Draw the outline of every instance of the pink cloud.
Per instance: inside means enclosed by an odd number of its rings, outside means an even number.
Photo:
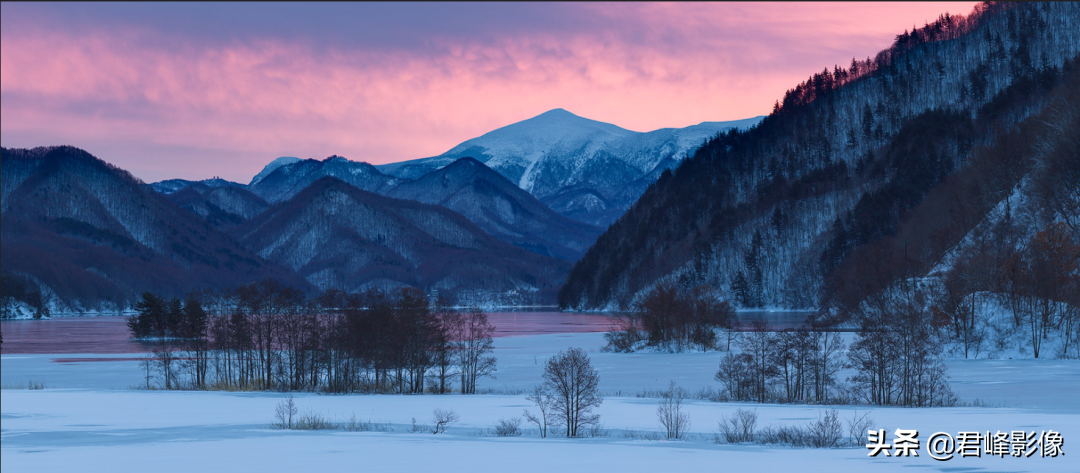
[[[88,29],[75,33],[30,24],[14,34],[6,26],[0,46],[0,108],[4,146],[31,146],[60,143],[81,146],[145,179],[224,177],[244,182],[264,164],[276,156],[323,157],[334,154],[380,164],[435,155],[484,132],[556,108],[639,131],[766,114],[783,92],[813,72],[878,52],[900,32],[944,12],[967,13],[974,2],[944,4],[595,4],[560,6],[594,26],[482,37],[432,36],[423,48],[347,44],[324,46],[266,35],[255,39],[210,42],[174,37],[143,27]]]

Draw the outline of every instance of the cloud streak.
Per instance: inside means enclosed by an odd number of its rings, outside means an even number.
[[[434,155],[483,132],[559,107],[587,117],[642,131],[765,114],[785,90],[815,71],[875,53],[901,31],[945,12],[967,13],[973,2],[945,4],[583,4],[352,5],[249,4],[201,5],[108,4],[64,10],[48,5],[3,4],[0,62],[0,114],[4,147],[73,143],[146,179],[223,177],[246,182],[264,163],[277,156],[323,157],[335,153],[356,160],[383,163]]]

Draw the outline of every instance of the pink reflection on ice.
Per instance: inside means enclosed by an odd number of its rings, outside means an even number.
[[[125,317],[87,317],[83,318],[59,318],[35,321],[2,321],[0,325],[4,339],[3,354],[106,354],[143,353],[145,348],[139,342],[131,340]],[[495,337],[547,334],[606,332],[615,318],[608,315],[554,312],[488,312],[489,321],[495,326]]]
[[[140,353],[144,352],[142,344],[130,339],[125,317],[81,317],[79,318],[60,318],[33,321],[29,320],[7,321],[0,322],[0,329],[3,333],[3,354],[65,354],[72,353],[91,354]]]
[[[591,314],[560,312],[493,312],[488,314],[489,322],[495,326],[495,337],[527,335],[571,333],[591,333],[608,331],[616,320],[613,316],[602,314]]]

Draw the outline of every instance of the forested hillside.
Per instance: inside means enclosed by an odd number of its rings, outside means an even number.
[[[260,214],[269,207],[268,203],[254,194],[239,186],[225,186],[211,187],[201,183],[193,183],[174,193],[167,194],[168,199],[176,203],[182,207],[202,217],[216,228],[226,231]]]
[[[1078,157],[1076,153],[1077,55],[1080,50],[1080,3],[998,4],[981,4],[968,16],[943,16],[933,23],[899,35],[893,45],[876,56],[825,69],[789,91],[761,124],[747,131],[731,130],[709,141],[673,172],[665,172],[578,262],[559,295],[562,307],[607,308],[627,306],[659,282],[675,282],[685,287],[708,286],[744,307],[849,307],[899,279],[922,276],[960,250],[967,235],[1000,208],[1009,215],[1031,216],[1016,230],[1024,241],[1057,220],[1075,223]]]
[[[128,307],[142,290],[177,296],[200,287],[222,287],[273,278],[296,287],[308,289],[308,284],[288,270],[260,258],[195,215],[185,211],[125,172],[74,147],[54,147],[30,149],[2,149],[2,159],[2,204],[2,268],[5,276],[16,278],[61,311],[112,311]]]

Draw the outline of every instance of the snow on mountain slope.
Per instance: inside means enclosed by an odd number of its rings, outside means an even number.
[[[267,164],[257,175],[256,174],[248,185],[253,186],[267,176],[280,167],[295,163],[301,161],[301,159],[294,157],[280,157]]]
[[[442,155],[464,157],[477,148],[482,148],[488,159],[484,162],[490,167],[497,170],[524,190],[532,192],[537,179],[536,167],[539,162],[548,160],[552,157],[573,157],[579,160],[592,155],[603,149],[605,144],[634,135],[634,132],[609,124],[583,118],[561,109],[555,109],[533,118],[498,129],[454,147]]]
[[[680,129],[667,128],[645,133],[630,131],[614,125],[580,117],[562,109],[555,109],[533,118],[498,129],[462,143],[439,156],[378,166],[382,172],[406,179],[415,179],[463,157],[475,158],[527,191],[564,216],[595,225],[606,226],[616,219],[663,170],[673,166],[712,135],[733,127],[748,128],[759,122],[761,117],[729,122],[708,122]]]

